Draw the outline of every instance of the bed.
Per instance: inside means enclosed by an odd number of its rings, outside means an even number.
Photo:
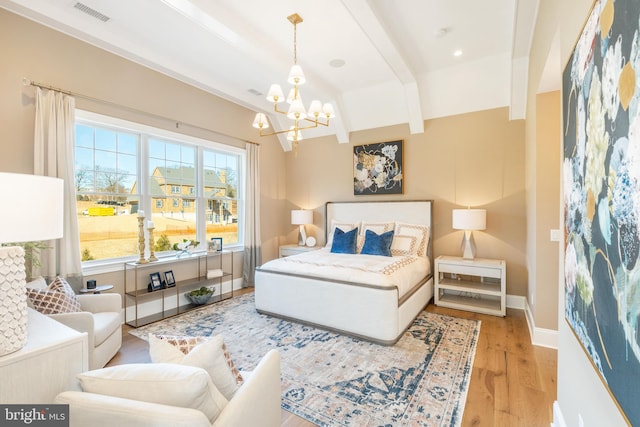
[[[255,270],[255,309],[260,313],[308,324],[387,345],[396,343],[417,315],[433,297],[432,200],[422,201],[355,202],[328,202],[325,208],[325,234],[329,247],[267,262]],[[380,234],[392,226],[395,231],[391,257],[371,255],[331,254],[330,247],[336,228],[347,231],[355,223],[361,231],[366,228]],[[359,249],[364,237],[358,239]]]

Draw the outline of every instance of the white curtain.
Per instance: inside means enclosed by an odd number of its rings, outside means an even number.
[[[245,232],[244,243],[243,272],[243,287],[254,287],[255,270],[257,266],[261,265],[260,212],[260,188],[259,145],[248,143],[246,144],[247,162],[247,177],[245,194],[246,198]]]
[[[41,257],[42,266],[40,274],[48,278],[60,275],[76,283],[82,283],[82,273],[78,224],[76,212],[75,178],[74,165],[75,113],[75,99],[65,94],[49,90],[44,90],[36,87],[36,106],[34,152],[34,174],[39,175],[57,177],[64,180],[64,234],[62,239],[46,242],[51,249],[41,251]],[[46,214],[47,206],[42,206],[43,214]]]

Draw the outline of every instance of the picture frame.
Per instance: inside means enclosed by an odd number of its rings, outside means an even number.
[[[166,285],[167,288],[172,287],[176,285],[176,283],[173,272],[174,271],[170,270],[165,272],[164,273]]]
[[[614,15],[612,3],[596,1],[563,72],[562,92],[563,134],[564,271],[564,318],[595,371],[629,425],[640,425],[640,389],[634,385],[640,383],[640,337],[638,329],[640,302],[637,297],[639,264],[638,229],[640,225],[634,203],[640,196],[640,186],[636,178],[640,162],[636,154],[638,117],[636,113],[640,100],[634,70],[640,69],[639,58],[635,56],[637,35],[640,31],[640,3],[632,0],[616,0]]]
[[[353,162],[354,168],[353,173],[354,195],[395,194],[403,194],[403,140],[392,141],[354,146],[353,153]]]
[[[209,242],[207,242],[207,251],[210,252],[221,252],[223,249],[223,243],[222,238],[211,238]]]
[[[163,288],[162,280],[159,272],[155,272],[150,274],[150,278],[151,282],[150,283],[150,287],[151,291],[154,291],[159,290]]]

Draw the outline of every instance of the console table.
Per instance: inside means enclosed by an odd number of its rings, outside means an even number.
[[[0,357],[0,376],[2,383],[0,390],[0,401],[4,404],[39,404],[52,403],[58,393],[68,390],[80,390],[76,378],[77,374],[88,370],[88,347],[87,334],[76,331],[28,307],[28,333],[27,344],[20,350]]]

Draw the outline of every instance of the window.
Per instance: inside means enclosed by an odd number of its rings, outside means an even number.
[[[244,165],[244,150],[94,114],[78,111],[76,123],[75,166],[77,209],[80,232],[80,241],[83,261],[100,260],[139,256],[138,239],[138,210],[145,211],[145,221],[154,220],[154,248],[157,254],[172,250],[173,244],[188,238],[202,242],[214,237],[222,237],[225,246],[239,243],[241,238],[241,202],[239,184]]]

